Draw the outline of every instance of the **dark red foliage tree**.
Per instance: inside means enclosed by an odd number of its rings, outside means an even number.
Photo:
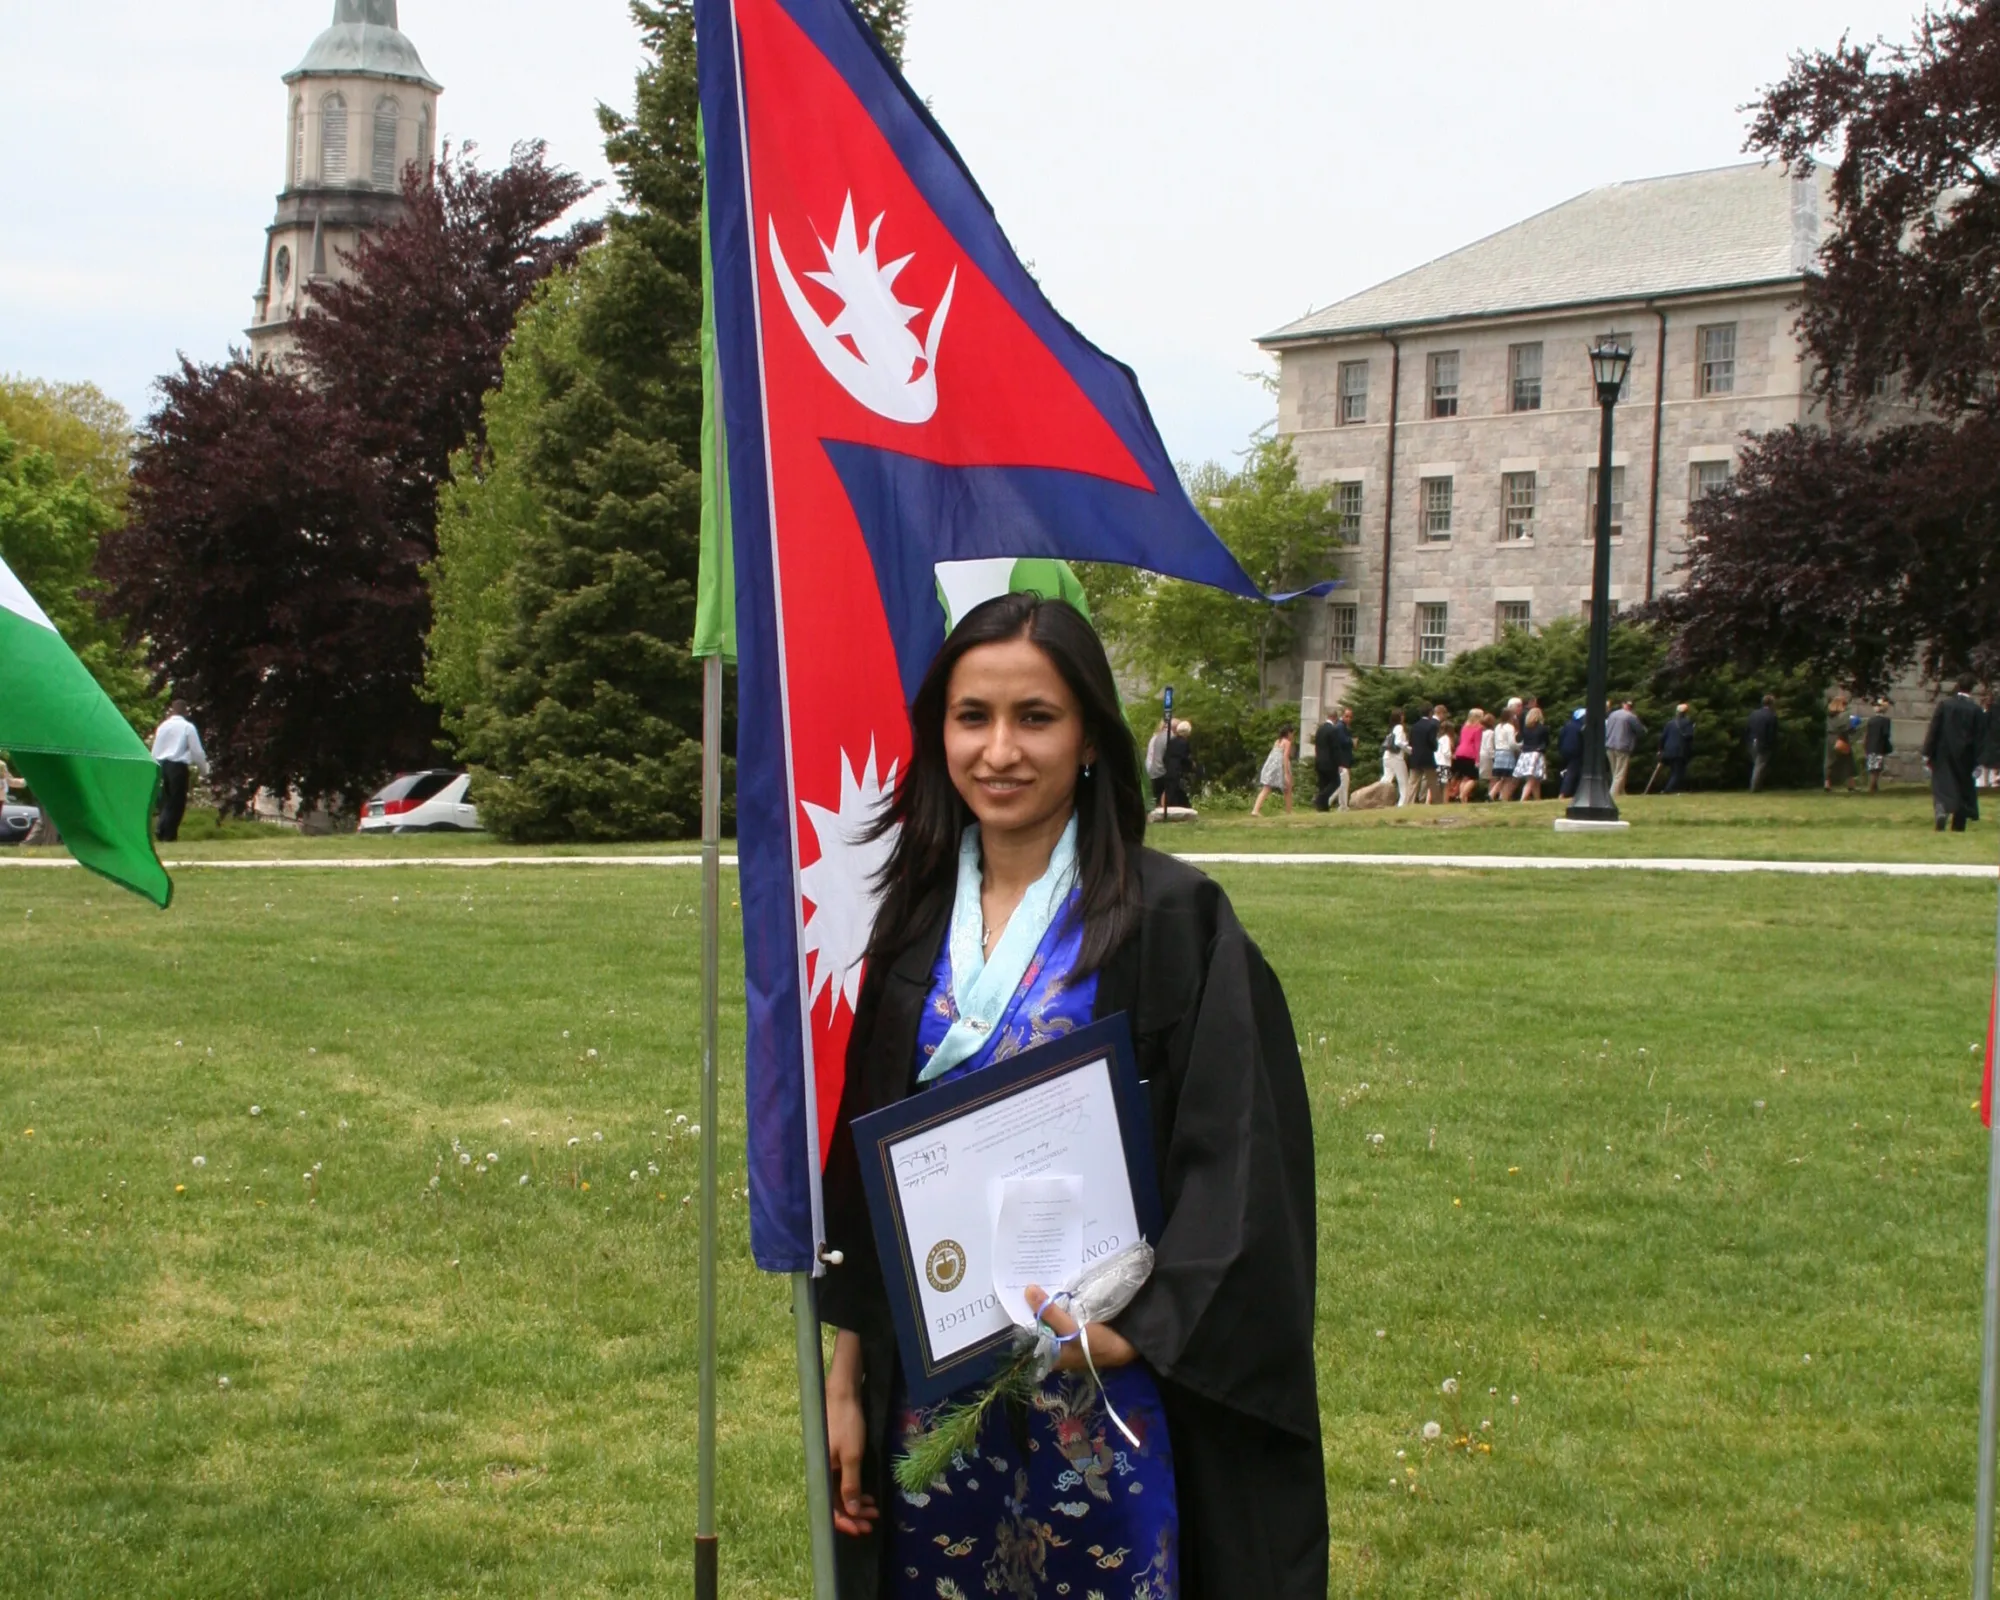
[[[316,303],[300,321],[298,369],[188,363],[161,382],[162,404],[143,427],[127,527],[103,540],[98,561],[114,610],[147,645],[155,668],[193,706],[226,796],[244,802],[259,788],[353,800],[389,772],[433,760],[438,714],[418,695],[431,610],[421,568],[435,555],[435,498],[452,450],[479,438],[481,396],[501,381],[500,357],[518,311],[542,277],[574,260],[602,231],[594,221],[554,230],[591,186],[546,162],[541,144],[518,146],[507,168],[486,173],[450,150],[431,175],[406,174],[406,215],[350,256],[352,281],[315,286]]]
[[[1678,630],[1672,658],[1681,666],[1811,666],[1833,681],[1874,692],[1914,664],[1930,676],[2000,675],[2000,407],[1993,378],[2000,369],[2000,3],[1961,0],[1926,14],[1909,46],[1852,45],[1801,54],[1758,106],[1748,146],[1804,172],[1831,149],[1835,227],[1805,292],[1798,323],[1832,427],[1787,429],[1748,441],[1734,484],[1692,509],[1685,587],[1657,608]],[[1928,419],[1882,430],[1884,400],[1915,401]]]
[[[296,785],[307,795],[341,794],[357,777],[422,762],[431,736],[427,722],[410,714],[428,608],[416,570],[425,552],[396,526],[382,475],[355,439],[356,418],[294,374],[240,362],[206,367],[187,363],[161,381],[163,403],[150,421],[132,482],[132,522],[104,539],[99,559],[117,608],[149,645],[155,665],[197,711],[222,795],[241,804],[259,787]]]

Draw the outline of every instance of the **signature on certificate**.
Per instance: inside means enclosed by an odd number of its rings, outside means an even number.
[[[943,1177],[949,1170],[948,1147],[945,1141],[940,1140],[924,1145],[899,1149],[894,1158],[899,1183],[906,1187]]]

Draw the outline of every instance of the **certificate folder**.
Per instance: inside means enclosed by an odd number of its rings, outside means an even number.
[[[855,1120],[852,1130],[910,1398],[925,1406],[994,1375],[1015,1344],[1015,1327],[996,1294],[989,1186],[1005,1178],[1057,1174],[1084,1179],[1085,1261],[1134,1243],[1133,1233],[1157,1243],[1161,1226],[1148,1098],[1136,1072],[1128,1022],[1121,1013]]]

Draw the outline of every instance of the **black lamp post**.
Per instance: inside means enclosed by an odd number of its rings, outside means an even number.
[[[1617,823],[1620,816],[1611,792],[1605,752],[1608,636],[1613,412],[1632,360],[1632,349],[1606,337],[1591,346],[1590,357],[1601,416],[1586,712],[1581,775],[1565,820],[1584,823]]]

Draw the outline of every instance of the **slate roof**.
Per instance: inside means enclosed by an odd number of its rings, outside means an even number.
[[[1800,281],[1811,267],[1830,218],[1825,169],[1796,181],[1775,164],[1754,163],[1603,186],[1266,334],[1257,343],[1269,346],[1408,326],[1720,289]]]
[[[283,78],[287,84],[307,75],[366,75],[413,81],[437,91],[443,88],[427,72],[413,43],[398,29],[397,0],[336,0],[333,23],[312,43],[303,61]]]

